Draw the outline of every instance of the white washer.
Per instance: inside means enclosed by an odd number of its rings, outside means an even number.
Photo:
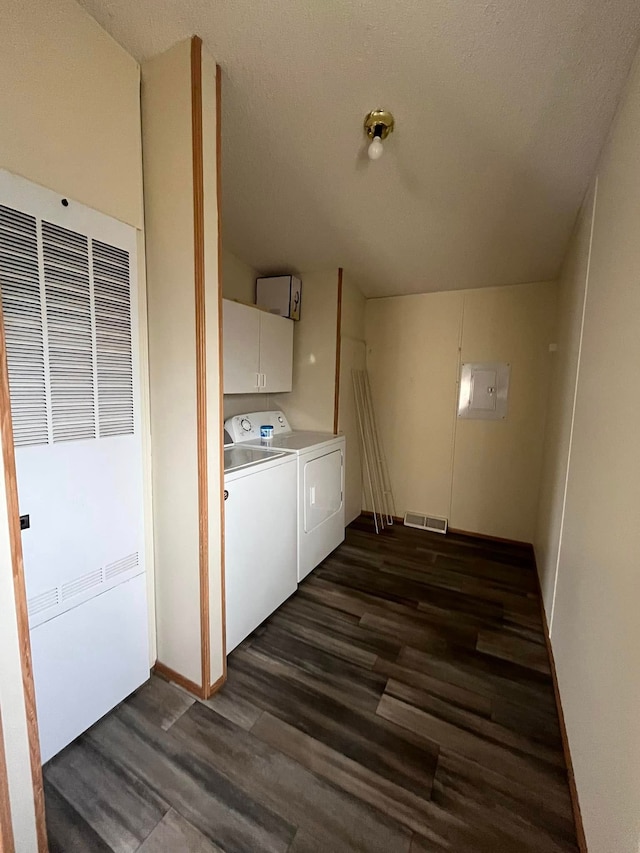
[[[225,443],[225,558],[226,636],[227,652],[231,651],[297,589],[297,539],[296,518],[297,496],[297,467],[291,455],[249,447],[228,447]]]
[[[331,433],[292,430],[282,411],[264,411],[235,416],[225,421],[225,428],[236,444],[291,454],[297,459],[298,473],[297,552],[298,558],[298,580],[299,582],[344,540],[344,480],[345,436]],[[267,440],[260,439],[260,426],[273,425],[273,439]]]

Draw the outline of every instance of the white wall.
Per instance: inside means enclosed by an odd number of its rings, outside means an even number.
[[[37,850],[35,816],[25,703],[22,678],[20,646],[16,615],[7,505],[5,494],[4,466],[0,454],[0,713],[2,717],[11,810],[16,849],[20,853],[30,853]]]
[[[359,429],[355,404],[352,376],[352,369],[363,370],[366,366],[365,323],[365,310],[366,300],[352,276],[346,270],[343,274],[342,287],[340,370],[338,429],[346,435],[345,483],[345,521],[347,525],[357,517],[362,509],[362,466]]]
[[[200,530],[196,348],[196,319],[192,142],[191,39],[142,64],[142,107],[147,245],[155,542],[158,661],[199,686],[202,682],[202,635],[207,636],[201,623]],[[206,386],[209,565],[208,572],[209,640],[211,655],[210,683],[221,677],[224,666],[222,631],[222,534],[220,519],[222,494],[220,444],[218,300],[219,294],[216,148],[217,144],[216,87],[216,65],[203,49],[202,68],[204,191],[206,361]]]
[[[589,253],[595,193],[592,186],[586,197],[568,249],[559,284],[556,338],[557,351],[552,357],[552,364],[540,491],[535,539],[535,548],[542,592],[548,620],[551,624],[553,598],[555,593],[560,536],[564,507],[566,479],[575,395]]]
[[[283,409],[294,429],[327,431],[332,433],[334,417],[337,326],[338,269],[301,273],[302,287],[301,319],[294,324],[294,350],[293,391],[288,394],[272,395],[273,406]]]
[[[0,167],[141,229],[143,222],[139,81],[139,68],[136,62],[72,0],[45,0],[36,4],[7,0],[3,3],[0,60],[0,115]],[[23,708],[16,699],[21,692],[13,642],[3,633],[0,649],[2,659],[0,696],[8,762],[13,768],[12,805],[17,813],[16,845],[21,852],[36,849],[33,839],[32,794],[27,760]],[[5,587],[0,598],[0,631],[10,631],[12,601]],[[139,252],[140,310],[141,330],[146,326],[143,251]],[[142,397],[147,393],[146,352],[142,352]],[[150,585],[153,581],[153,556],[147,552],[147,567]],[[6,562],[3,542],[0,574],[4,576],[11,563]],[[154,658],[155,630],[151,624],[151,651]],[[153,602],[151,598],[150,615],[153,620]],[[6,521],[0,523],[3,532]]]
[[[185,41],[159,56],[142,64],[142,90],[148,294],[152,442],[153,456],[154,527],[156,562],[156,610],[159,660],[196,683],[200,684],[200,621],[198,559],[199,533],[196,442],[195,437],[196,405],[195,326],[192,175],[190,42]]]
[[[221,407],[220,403],[222,394],[220,329],[222,325],[221,308],[221,271],[218,267],[218,232],[219,222],[218,199],[218,183],[221,178],[217,170],[217,146],[219,142],[216,89],[218,72],[214,60],[203,46],[202,55],[203,148],[204,215],[205,229],[205,279],[206,327],[207,465],[208,487],[208,522],[209,638],[210,660],[209,686],[215,684],[226,671],[226,659],[224,645],[224,620],[223,583],[224,547],[222,522],[223,476]]]
[[[273,402],[273,395],[265,394],[228,394],[224,395],[223,410],[225,420],[236,415],[243,414],[255,411],[263,411],[270,410]],[[285,399],[284,395],[279,395],[278,402]]]
[[[565,350],[555,374],[553,397],[551,429],[563,439],[548,449],[536,547],[545,594],[545,605],[551,620],[551,638],[589,853],[637,853],[640,848],[640,681],[637,676],[640,655],[640,621],[637,614],[640,597],[640,467],[638,369],[640,362],[640,90],[640,61],[638,57],[597,172],[595,205],[585,204],[565,267],[559,345]],[[592,228],[591,246],[587,236]]]
[[[446,517],[453,528],[521,541],[533,541],[545,417],[550,352],[555,318],[555,286],[552,282],[466,291],[458,291],[368,300],[366,307],[367,366],[370,374],[375,409],[392,482],[398,516],[408,510]],[[460,361],[507,361],[512,364],[508,415],[505,421],[458,420],[456,413]]]
[[[223,297],[255,305],[255,281],[259,274],[257,270],[223,246],[221,255],[222,269],[221,273],[222,277]]]

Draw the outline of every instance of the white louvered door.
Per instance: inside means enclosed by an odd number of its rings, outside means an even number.
[[[25,573],[43,762],[120,701],[148,677],[147,615],[144,576],[142,463],[139,408],[136,296],[136,230],[73,202],[63,205],[61,196],[0,171],[0,283],[6,335],[20,512],[29,516],[29,528],[23,531]]]

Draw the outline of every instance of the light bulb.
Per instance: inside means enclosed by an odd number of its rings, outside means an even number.
[[[371,160],[375,160],[379,159],[382,155],[384,151],[383,145],[381,140],[377,135],[372,141],[368,149],[368,155]]]

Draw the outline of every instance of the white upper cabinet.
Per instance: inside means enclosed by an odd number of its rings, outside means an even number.
[[[293,329],[294,321],[280,316],[267,313],[260,310],[260,357],[261,391],[272,393],[292,391],[293,343]]]
[[[272,315],[254,307],[224,299],[223,303],[224,379],[224,393],[286,392],[292,390],[293,344],[293,321],[276,315]]]
[[[260,312],[248,306],[228,300],[223,300],[223,371],[224,393],[256,393],[260,388]]]

